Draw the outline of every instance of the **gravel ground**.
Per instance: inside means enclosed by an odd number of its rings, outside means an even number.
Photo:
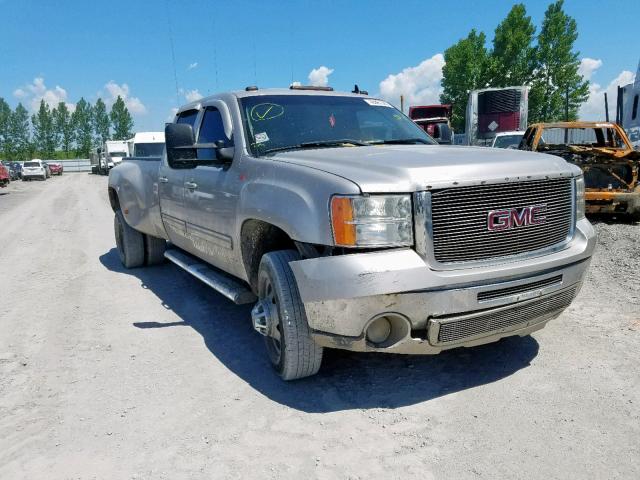
[[[282,383],[268,367],[261,340],[250,328],[249,307],[237,307],[172,265],[124,271],[115,252],[105,177],[71,173],[45,182],[15,183],[0,192],[0,479],[68,479],[335,478],[365,479],[496,478],[550,479],[581,478],[640,478],[640,225],[596,222],[600,241],[586,284],[576,301],[562,316],[531,337],[510,339],[474,349],[460,349],[435,356],[414,357],[328,352],[319,376],[293,383]]]

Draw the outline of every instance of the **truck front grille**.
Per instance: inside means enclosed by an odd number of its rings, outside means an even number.
[[[518,303],[513,305],[472,314],[434,318],[429,328],[438,328],[437,335],[437,344],[449,344],[458,343],[518,328],[534,324],[554,316],[569,306],[576,294],[576,286],[566,290],[533,300]]]
[[[436,261],[443,263],[478,261],[523,254],[555,246],[565,241],[571,233],[572,226],[573,190],[571,178],[542,180],[452,188],[433,192],[431,199],[433,253]],[[502,230],[492,231],[488,229],[488,216],[490,211],[520,209],[544,204],[546,210],[544,223],[524,225]]]

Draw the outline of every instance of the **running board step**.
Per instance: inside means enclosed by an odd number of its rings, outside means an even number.
[[[238,280],[190,255],[177,249],[167,249],[164,254],[167,259],[203,282],[230,300],[237,304],[244,304],[256,302],[257,298],[250,289]]]

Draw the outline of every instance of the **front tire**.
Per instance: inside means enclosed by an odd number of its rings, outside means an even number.
[[[114,218],[114,230],[117,249],[122,263],[125,268],[133,268],[143,266],[145,259],[144,238],[142,234],[128,225],[125,220],[121,210],[116,210]]]
[[[271,320],[274,324],[274,333],[270,336],[265,337],[265,343],[271,364],[283,380],[295,380],[316,374],[321,366],[323,352],[323,348],[315,343],[311,336],[304,308],[293,273],[290,267],[289,262],[301,259],[296,251],[288,250],[266,253],[261,260],[258,275],[258,291],[259,301],[267,304],[270,311]]]

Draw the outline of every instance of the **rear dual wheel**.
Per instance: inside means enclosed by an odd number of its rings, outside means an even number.
[[[134,268],[146,265],[152,266],[164,262],[164,253],[166,246],[166,240],[143,234],[134,229],[128,225],[121,210],[116,210],[114,218],[114,230],[117,250],[121,261],[125,268]]]

